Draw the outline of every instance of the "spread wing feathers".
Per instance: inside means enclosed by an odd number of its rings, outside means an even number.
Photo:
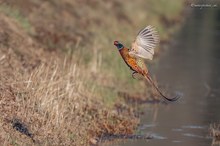
[[[153,58],[154,52],[154,48],[158,45],[159,41],[159,37],[158,34],[152,26],[147,26],[139,32],[135,40],[132,44],[132,48],[129,54],[135,57],[139,57],[141,58],[148,59],[152,60]]]

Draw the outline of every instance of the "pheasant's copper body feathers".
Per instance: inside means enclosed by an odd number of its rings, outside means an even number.
[[[129,66],[131,70],[138,73],[142,74],[144,74],[142,73],[146,71],[144,70],[143,69],[139,64],[140,63],[138,63],[136,58],[130,56],[129,51],[129,49],[128,48],[124,48],[120,50],[119,51],[126,64]]]
[[[138,73],[145,77],[153,86],[159,93],[161,96],[170,101],[174,101],[178,99],[180,97],[178,96],[177,96],[171,99],[164,96],[157,86],[154,83],[149,75],[148,70],[144,62],[144,59],[148,59],[151,60],[153,59],[154,51],[155,47],[158,45],[159,41],[159,37],[157,33],[153,27],[151,26],[147,26],[139,32],[136,38],[132,44],[132,48],[130,50],[117,41],[114,42],[114,44],[118,49],[122,57],[125,62],[130,68],[133,72],[134,71],[132,75],[136,73]]]

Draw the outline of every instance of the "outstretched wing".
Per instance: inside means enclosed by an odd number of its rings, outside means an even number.
[[[132,56],[141,58],[145,59],[149,59],[152,60],[153,58],[154,52],[154,48],[158,45],[159,41],[159,37],[158,34],[152,26],[147,26],[139,32],[135,40],[132,44],[132,48],[129,53]]]

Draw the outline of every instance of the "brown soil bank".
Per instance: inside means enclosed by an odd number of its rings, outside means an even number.
[[[133,39],[132,35],[136,33],[132,30],[146,25],[145,18],[152,22],[148,24],[157,25],[164,41],[174,31],[183,7],[183,2],[176,2],[177,10],[156,9],[162,4],[149,0],[147,3],[139,0],[135,3],[131,0],[124,3],[116,1],[101,1],[94,0],[90,1],[84,0],[80,1],[64,0],[62,2],[58,0],[38,1],[30,0],[17,0],[15,1],[0,1],[0,113],[0,144],[5,145],[87,145],[92,143],[96,143],[96,140],[104,135],[123,135],[135,133],[134,132],[139,120],[135,116],[133,107],[128,106],[118,91],[127,91],[132,89],[132,93],[144,93],[138,89],[143,87],[145,92],[144,83],[140,81],[129,80],[130,76],[123,62],[115,57],[117,52],[112,52],[112,48],[111,43],[116,36],[123,40],[130,41]],[[146,3],[152,6],[153,7],[147,7]],[[138,11],[132,11],[135,7]],[[146,16],[145,12],[150,12]],[[173,12],[178,12],[174,16]]]
[[[2,114],[0,118],[1,123],[0,142],[6,145],[16,144],[19,145],[33,144],[33,140],[18,130],[17,131],[15,126],[13,130],[13,120],[19,119],[21,124],[25,125],[29,132],[33,134],[33,138],[36,144],[45,145],[87,145],[90,138],[100,136],[105,133],[132,133],[137,122],[136,118],[133,117],[134,120],[129,120],[133,115],[132,111],[127,110],[120,116],[116,110],[107,110],[100,101],[95,101],[99,98],[92,99],[94,95],[85,89],[83,83],[83,79],[79,80],[81,76],[77,66],[73,63],[69,63],[68,61],[60,63],[58,59],[55,59],[55,53],[53,57],[49,57],[50,53],[41,49],[39,44],[35,43],[14,21],[2,14],[0,15],[1,53],[0,59],[1,66],[0,71],[1,75],[0,82],[0,100],[1,106],[0,110]]]

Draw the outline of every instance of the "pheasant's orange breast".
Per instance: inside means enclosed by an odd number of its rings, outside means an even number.
[[[128,48],[124,48],[118,51],[120,52],[120,53],[125,62],[130,68],[130,69],[139,73],[143,71],[140,70],[142,70],[137,64],[136,59],[133,57],[129,55],[129,49]]]

